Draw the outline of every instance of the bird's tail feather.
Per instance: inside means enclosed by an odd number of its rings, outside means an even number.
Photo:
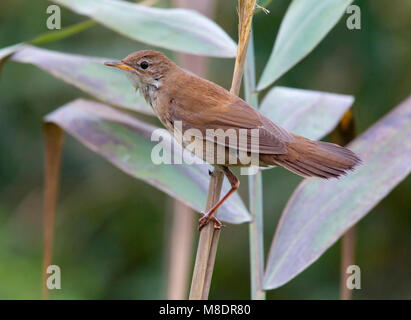
[[[275,159],[276,164],[281,166],[303,177],[317,177],[326,178],[339,177],[346,174],[362,161],[360,159],[355,153],[348,149],[335,144],[324,142],[315,142],[302,137],[296,136],[296,142],[287,146],[290,152],[286,155],[278,155]]]

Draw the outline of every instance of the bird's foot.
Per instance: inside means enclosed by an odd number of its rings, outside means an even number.
[[[205,212],[201,212],[202,218],[199,219],[199,225],[198,230],[200,231],[211,221],[215,222],[214,223],[214,228],[217,229],[221,229],[222,225],[222,223],[212,214],[209,213],[211,212],[203,213]]]

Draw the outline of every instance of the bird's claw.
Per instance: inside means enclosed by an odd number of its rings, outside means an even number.
[[[199,220],[199,226],[198,228],[200,232],[210,221],[210,220],[214,222],[214,228],[217,229],[221,229],[222,225],[222,224],[215,216],[211,215],[208,213],[201,212],[202,217]]]

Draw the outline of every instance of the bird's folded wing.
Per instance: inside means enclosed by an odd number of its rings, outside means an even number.
[[[284,129],[276,125],[238,97],[221,105],[214,105],[202,106],[199,104],[190,107],[179,105],[177,98],[173,103],[173,121],[178,120],[182,121],[182,128],[184,132],[189,129],[199,129],[190,131],[191,134],[201,139],[211,141],[224,146],[243,151],[252,152],[257,152],[263,154],[283,154],[287,152],[284,142],[289,142],[294,141],[293,136]],[[236,136],[237,142],[233,142],[229,137],[232,133]],[[256,144],[259,147],[256,151]]]

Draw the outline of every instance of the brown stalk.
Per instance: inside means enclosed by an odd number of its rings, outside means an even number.
[[[354,264],[355,256],[354,258],[355,252],[355,226],[353,226],[344,234],[342,238],[341,259],[341,265],[340,288],[340,300],[351,300],[352,296],[352,290],[347,287],[346,282],[349,275],[346,273],[347,267]]]
[[[167,300],[179,300],[186,299],[190,268],[191,264],[191,254],[193,246],[194,232],[194,225],[195,215],[192,209],[177,200],[172,200],[173,205],[172,224],[170,238],[170,246],[168,266]]]
[[[214,267],[214,263],[220,234],[220,229],[214,229],[213,223],[210,223],[201,231],[198,246],[189,299],[192,300],[204,300],[208,299],[209,291]],[[230,92],[237,95],[239,94],[249,39],[252,20],[256,4],[256,0],[238,0],[238,6],[239,24],[238,31],[239,37],[236,60]],[[213,205],[217,203],[220,197],[221,189],[224,176],[223,172],[215,166],[214,171],[210,178],[209,188],[206,206],[206,211],[210,209]]]
[[[210,283],[206,284],[206,279],[211,282],[211,275],[213,271],[213,262],[215,259],[215,254],[218,243],[218,235],[214,236],[214,233],[219,234],[220,230],[214,229],[214,223],[210,223],[202,229],[200,234],[192,280],[189,298],[191,300],[206,300],[204,289],[205,290],[210,287]],[[217,166],[211,175],[209,185],[209,190],[206,205],[206,211],[212,208],[213,205],[218,202],[220,196],[224,174]],[[213,253],[211,250],[213,246],[215,248]],[[215,242],[213,243],[213,238]]]
[[[347,267],[355,263],[355,226],[353,226],[342,236],[341,259],[340,282],[340,300],[350,300],[352,297],[352,290],[347,287],[346,282],[349,275],[346,273]],[[351,109],[345,113],[338,126],[332,134],[332,139],[337,143],[341,145],[345,145],[355,138],[355,124],[353,114]]]
[[[43,283],[43,288],[42,295],[43,299],[49,299],[49,291],[46,285],[47,277],[47,268],[52,262],[53,241],[54,235],[54,227],[56,211],[59,186],[61,159],[63,141],[63,131],[57,126],[47,122],[44,126],[45,152],[45,167],[44,196],[44,215],[43,219],[44,237],[43,275],[42,279]]]
[[[237,50],[237,57],[235,62],[235,66],[230,92],[238,96],[240,90],[242,77],[245,63],[247,50],[249,42],[252,22],[253,17],[256,4],[256,0],[238,0],[238,6],[239,24],[238,28],[239,40]]]

